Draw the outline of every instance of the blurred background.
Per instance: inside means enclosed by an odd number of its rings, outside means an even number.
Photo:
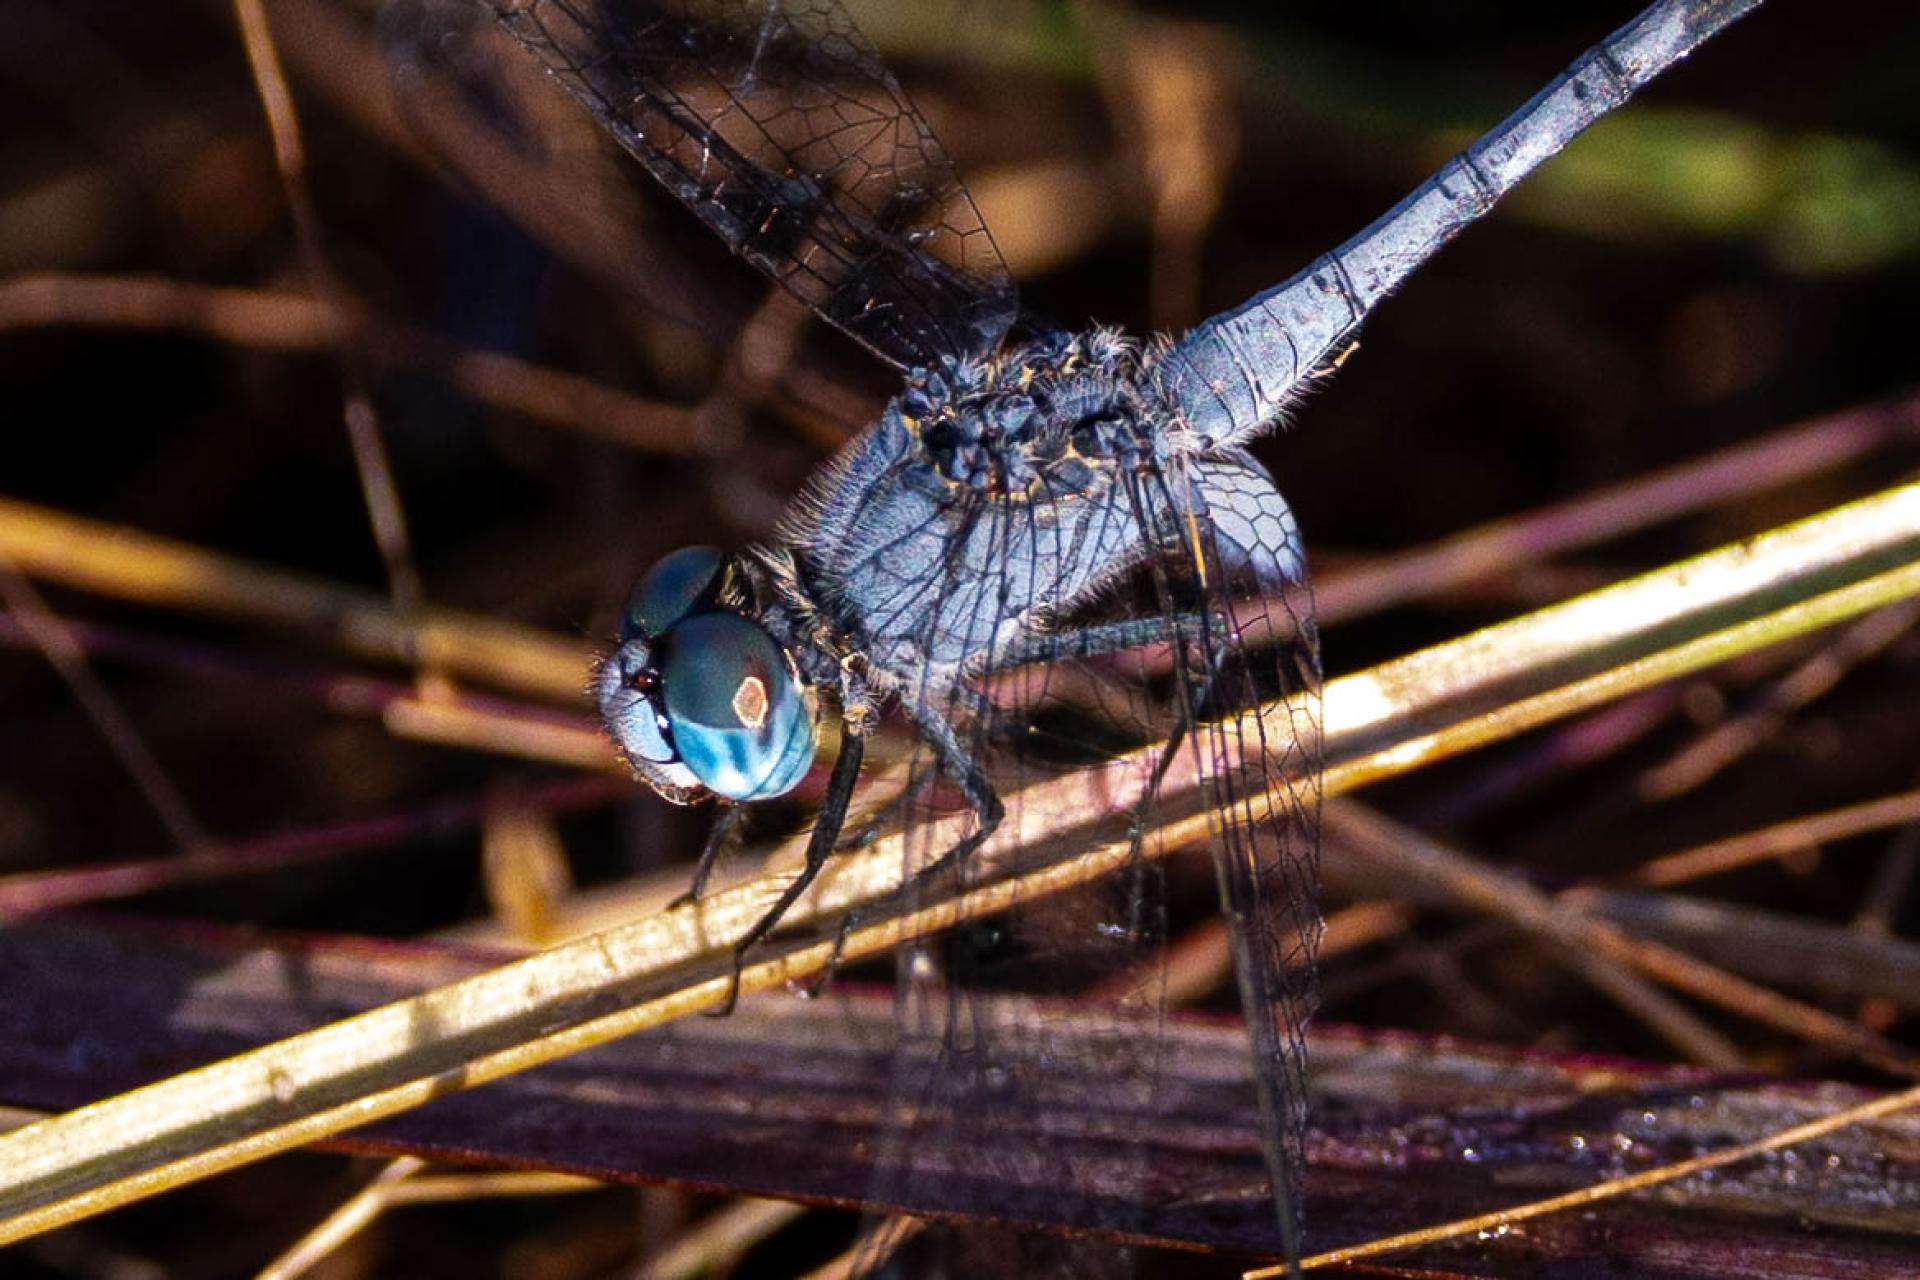
[[[11,0],[0,29],[0,521],[24,540],[46,511],[141,531],[204,552],[205,595],[182,605],[174,565],[142,550],[49,551],[34,594],[10,578],[0,640],[0,911],[64,907],[336,933],[410,938],[491,918],[539,936],[541,884],[678,886],[706,823],[596,768],[580,690],[636,574],[673,547],[763,539],[808,471],[867,424],[891,389],[886,368],[767,287],[553,96],[554,117],[516,134],[481,90],[428,101],[395,88],[370,0],[271,0],[266,7],[300,120],[317,245],[352,328],[336,334],[314,296],[236,21],[222,4]],[[1328,674],[1350,671],[1893,484],[1920,458],[1913,347],[1920,323],[1920,12],[1879,0],[1766,6],[1583,138],[1429,266],[1362,331],[1360,349],[1259,450],[1297,513],[1323,594]],[[1631,12],[1631,3],[1191,3],[847,2],[950,150],[1033,310],[1061,322],[1174,333],[1279,281],[1359,228]],[[1368,793],[1393,814],[1551,881],[1914,786],[1920,751],[1920,642],[1898,618],[1870,636],[1820,637],[1666,692],[1577,767],[1543,767],[1546,737],[1531,736]],[[1819,439],[1786,451],[1781,477],[1608,542],[1441,589],[1358,600],[1340,586],[1394,555],[1834,416],[1863,413],[1881,434],[1842,458]],[[0,1260],[7,1274],[228,1275],[258,1267],[350,1184],[343,1157],[300,1156],[131,1211]],[[1664,1056],[1664,1046],[1589,994],[1487,960],[1478,1001],[1440,1002],[1378,955],[1330,965],[1328,1018],[1584,1051]],[[572,645],[578,669],[492,677],[428,661],[424,691],[400,642],[343,642],[343,618],[391,593],[342,415],[356,388],[378,421],[419,600]],[[337,1273],[603,1274],[619,1260],[563,1247],[630,1213],[566,1202],[425,1210]],[[1881,832],[1862,860],[1761,867],[1725,890],[1740,900],[1843,923],[1861,912],[1875,857],[1914,854]],[[263,850],[256,874],[67,882],[47,874],[171,856],[204,836]],[[89,713],[44,656],[46,612],[65,620],[122,720]],[[543,761],[488,736],[488,693],[549,716],[560,746]],[[477,816],[501,796],[526,798],[533,835]],[[454,683],[477,696],[468,719],[435,717],[432,691]],[[1879,920],[1911,931],[1920,909],[1900,879]],[[1823,1074],[1834,1064],[1756,1045],[1766,1066]],[[1783,682],[1823,659],[1832,677],[1803,697]],[[182,1224],[239,1224],[217,1241],[184,1242]],[[1729,722],[1745,726],[1730,754],[1700,747]]]

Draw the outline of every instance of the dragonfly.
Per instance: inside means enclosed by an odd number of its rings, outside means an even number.
[[[1249,1034],[1275,1254],[1300,1259],[1307,1093],[1305,1040],[1318,938],[1319,655],[1305,551],[1290,507],[1248,445],[1283,422],[1305,388],[1334,371],[1372,308],[1546,159],[1760,0],[1661,0],[1575,60],[1556,80],[1367,228],[1290,279],[1174,339],[1059,327],[1026,313],[987,226],[929,125],[838,0],[471,0],[569,92],[616,142],[734,251],[898,373],[903,385],[870,427],[807,483],[768,542],[736,551],[692,546],[663,558],[635,586],[593,689],[608,731],[634,772],[667,800],[721,807],[690,892],[697,898],[749,807],[793,792],[831,741],[837,745],[800,869],[734,949],[735,967],[778,926],[843,845],[889,823],[906,832],[905,896],[928,896],[964,887],[997,837],[1033,838],[1021,810],[1037,779],[1085,768],[1089,757],[1137,761],[1124,803],[1084,821],[1129,841],[1139,855],[1106,896],[918,950],[900,1015],[934,1051],[900,1056],[895,1146],[997,1127],[1021,1136],[980,1195],[984,1216],[1020,1221],[1024,1196],[1047,1183],[1049,1109],[1083,1064],[1059,1057],[1044,1032],[936,995],[1016,962],[1060,988],[1121,968],[1135,974],[1130,1016],[1115,1022],[1103,1078],[1154,1088],[1152,963],[1163,941],[1166,882],[1146,852],[1180,766],[1205,827]],[[1114,1134],[1118,1174],[1064,1215],[1071,1224],[1126,1235],[1153,1170]],[[892,723],[913,743],[890,802],[853,821],[867,748]],[[909,1204],[910,1188],[895,1184],[876,1199]],[[418,16],[388,22],[421,42]],[[1085,1274],[1090,1254],[1053,1265]]]

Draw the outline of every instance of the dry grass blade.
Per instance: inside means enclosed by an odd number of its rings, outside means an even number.
[[[542,1172],[424,1176],[425,1162],[405,1156],[386,1165],[376,1176],[283,1254],[258,1272],[255,1280],[292,1280],[316,1267],[354,1235],[370,1226],[383,1212],[405,1205],[469,1199],[569,1194],[596,1188],[600,1185],[592,1180]]]
[[[1029,1140],[1026,1125],[977,1134],[958,1151],[930,1144],[913,1155],[928,1185],[902,1200],[872,1200],[875,1140],[884,1135],[893,1009],[890,994],[849,983],[825,1001],[752,1001],[727,1020],[691,1019],[329,1139],[327,1148],[390,1160],[396,1156],[581,1175],[606,1183],[731,1190],[752,1196],[946,1216],[986,1161]],[[1400,1233],[1411,1222],[1447,1222],[1751,1142],[1868,1100],[1868,1090],[1639,1062],[1466,1045],[1456,1040],[1327,1028],[1314,1038],[1316,1120],[1309,1133],[1309,1208],[1325,1248]],[[179,1069],[462,978],[500,960],[497,953],[357,938],[276,938],[238,929],[43,921],[0,937],[0,969],[56,973],[42,984],[0,986],[0,1012],[28,1038],[0,1046],[0,1073],[36,1105],[59,1109],[164,1068]],[[1920,1118],[1908,1113],[1823,1138],[1790,1160],[1761,1161],[1616,1206],[1595,1224],[1576,1216],[1538,1225],[1509,1247],[1606,1261],[1615,1268],[1727,1246],[1789,1274],[1821,1274],[1820,1257],[1850,1258],[1857,1273],[1920,1230]],[[1153,1099],[1116,1100],[1097,1071],[1049,1113],[1048,1130],[1077,1157],[1069,1186],[1093,1190],[1117,1172],[1109,1135],[1116,1114],[1143,1132],[1166,1181],[1140,1197],[1147,1237],[1178,1249],[1260,1250],[1272,1242],[1257,1203],[1242,1196],[1259,1167],[1250,1082],[1231,1023],[1174,1014],[1166,1027],[1166,1091]],[[1096,1007],[1049,1005],[1056,1044],[1074,1052],[1112,1026]],[[1044,1176],[1022,1220],[1043,1227],[1062,1187]],[[63,1044],[90,1047],[78,1075]],[[281,1221],[275,1248],[294,1232]]]
[[[295,293],[215,287],[155,278],[42,274],[0,282],[0,334],[71,327],[156,333],[188,332],[237,347],[296,353],[322,351],[339,342],[352,340],[378,367],[430,373],[475,401],[632,449],[675,455],[704,449],[683,407],[642,399],[578,376],[493,351],[480,350],[416,329],[384,323],[351,309],[342,314],[323,303]]]
[[[287,571],[272,569],[121,526],[107,525],[28,504],[0,499],[0,550],[27,575],[141,603],[212,615],[267,622],[327,638],[353,654],[389,662],[422,661],[445,673],[577,705],[584,696],[584,666],[578,643],[482,616],[428,607],[410,622],[379,597]]]
[[[780,885],[762,881],[714,897],[703,904],[639,921],[0,1137],[0,1240],[21,1237],[710,1006],[727,993],[727,945],[751,924]],[[1920,592],[1920,486],[1911,484],[1329,685],[1325,702],[1330,789],[1340,792],[1593,703]],[[1104,874],[1129,857],[1129,842],[1092,842],[1019,879],[989,884],[960,898],[862,927],[847,940],[854,957]],[[1033,845],[1132,805],[1111,774],[1094,768],[1036,788],[1009,809],[1022,817],[990,849]],[[834,918],[855,904],[882,898],[896,885],[902,860],[889,839],[844,857],[802,906],[807,919]],[[825,965],[832,945],[818,942],[769,956],[741,974],[747,992],[775,986]],[[1176,819],[1152,835],[1158,849],[1180,847],[1205,830],[1206,814]]]
[[[1628,938],[1621,929],[1589,917],[1574,898],[1554,899],[1515,876],[1502,874],[1384,817],[1335,801],[1327,807],[1328,834],[1366,852],[1393,880],[1435,886],[1453,900],[1513,923],[1551,943],[1562,960],[1580,970],[1591,982],[1655,1019],[1665,1017],[1665,1032],[1678,1046],[1704,1049],[1699,1059],[1726,1068],[1741,1062],[1730,1043],[1688,1020],[1680,1025],[1651,1005],[1629,971],[1636,970],[1676,988],[1787,1032],[1856,1056],[1888,1073],[1909,1078],[1920,1077],[1920,1061],[1864,1028],[1720,971],[1671,948]]]
[[[1502,1233],[1527,1220],[1580,1207],[1701,1174],[1817,1138],[1840,1128],[1892,1115],[1920,1105],[1920,1085],[1849,1108],[1751,1142],[1570,1193],[1492,1213],[1316,1255],[1300,1262],[1303,1269],[1318,1269],[1485,1233]],[[1244,1280],[1271,1280],[1285,1273],[1283,1268],[1268,1268],[1246,1273]]]

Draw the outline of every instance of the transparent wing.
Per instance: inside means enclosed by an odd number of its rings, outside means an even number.
[[[474,0],[388,0],[380,12],[378,34],[394,97],[411,139],[473,195],[494,207],[572,266],[723,342],[730,340],[755,303],[752,293],[695,266],[701,260],[676,243],[652,203],[652,184],[604,142],[604,130],[551,85],[543,71],[501,28],[490,9]]]
[[[907,1240],[876,1230],[867,1270],[903,1274],[1108,1274],[1132,1269],[1128,1244],[1201,1204],[1264,1196],[1274,1206],[1262,1244],[1279,1253],[1295,1250],[1305,1113],[1305,1043],[1317,942],[1318,656],[1299,535],[1270,477],[1244,453],[1107,460],[1089,476],[1063,461],[1060,482],[1014,498],[938,483],[908,454],[859,511],[825,514],[816,549],[883,656],[894,644],[932,658],[902,689],[903,714],[930,739],[947,729],[1006,809],[992,841],[957,862],[948,858],[976,809],[946,747],[926,740],[913,759],[904,843],[918,903],[1090,855],[1107,868],[1085,882],[924,941],[901,955],[891,1125],[870,1202],[882,1206],[933,1206],[968,1219],[1073,1229],[1074,1240],[923,1225]],[[1185,1107],[1163,1059],[1169,941],[1224,909],[1250,1027],[1264,1132],[1228,1135],[1182,1127]],[[940,663],[977,650],[957,681]],[[1221,1156],[1237,1142],[1247,1161]]]
[[[1205,636],[1201,647],[1209,653],[1191,757],[1208,820],[1222,910],[1227,922],[1242,1010],[1247,1020],[1267,1154],[1285,1255],[1300,1253],[1300,1203],[1304,1190],[1307,1086],[1305,1031],[1316,1001],[1315,964],[1322,926],[1319,908],[1320,664],[1303,548],[1290,512],[1260,464],[1235,450],[1206,459],[1192,470],[1192,496],[1207,507],[1208,517],[1191,522],[1189,538],[1173,561],[1211,607],[1202,617],[1232,619],[1227,637]]]
[[[850,336],[902,369],[987,353],[998,346],[1018,310],[1016,292],[991,237],[929,126],[837,0],[473,0],[490,8],[501,23],[647,170],[740,254]]]

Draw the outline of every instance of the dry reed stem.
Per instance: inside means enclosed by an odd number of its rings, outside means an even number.
[[[1853,1055],[1893,1075],[1920,1078],[1920,1061],[1866,1029],[1653,942],[1633,938],[1618,927],[1581,911],[1575,899],[1554,896],[1450,849],[1430,837],[1355,804],[1334,802],[1326,807],[1327,830],[1360,849],[1394,878],[1435,886],[1452,899],[1552,943],[1555,953],[1596,987],[1637,1012],[1672,1043],[1710,1065],[1733,1069],[1745,1064],[1731,1043],[1679,1008],[1650,996],[1635,971],[1799,1038]]]
[[[151,277],[45,274],[20,277],[0,284],[0,333],[67,327],[191,333],[241,348],[289,352],[325,351],[337,342],[354,341],[376,365],[434,376],[476,402],[631,449],[681,455],[705,451],[706,442],[693,430],[688,409],[622,393],[592,380],[491,351],[479,350],[418,329],[386,323],[349,306],[339,313],[304,295],[264,290],[216,287]]]
[[[322,225],[308,186],[305,148],[296,111],[261,0],[232,0],[254,83],[267,119],[276,166],[292,220],[301,264],[309,288],[336,319],[346,312],[343,289],[327,255]],[[424,590],[413,557],[407,523],[374,406],[367,361],[359,344],[343,336],[331,348],[342,388],[342,416],[374,538],[385,568],[395,613],[410,621],[424,605]],[[421,655],[420,668],[433,671],[431,655]],[[335,324],[344,336],[345,324]]]
[[[1777,1132],[1761,1139],[1597,1184],[1577,1191],[1485,1214],[1318,1254],[1300,1261],[1300,1270],[1340,1266],[1362,1259],[1472,1236],[1501,1235],[1521,1221],[1578,1208],[1703,1173],[1816,1138],[1843,1128],[1920,1106],[1920,1085]],[[1243,1273],[1243,1280],[1275,1280],[1286,1273],[1285,1267],[1270,1267]]]
[[[594,936],[39,1123],[0,1139],[0,1240],[19,1238],[553,1059],[717,1003],[729,990],[727,948],[758,916],[781,885],[764,880]],[[1328,685],[1325,698],[1330,792],[1338,793],[1764,644],[1920,593],[1920,485],[1909,485]],[[1136,854],[1122,838],[952,899],[869,924],[848,936],[846,954],[857,958],[1113,871]],[[1022,794],[990,850],[1007,851],[1103,813],[1128,812],[1140,770],[1107,768],[1047,781]],[[897,890],[904,863],[896,836],[842,856],[796,910],[796,922],[828,920]],[[740,972],[742,990],[760,991],[819,970],[831,958],[831,941],[791,947]],[[1150,833],[1153,855],[1204,837],[1209,815],[1197,812]],[[1297,707],[1264,710],[1285,725]],[[1168,788],[1191,786],[1192,778],[1168,776]]]
[[[573,705],[583,703],[589,666],[578,642],[484,616],[437,608],[422,609],[412,626],[380,597],[305,575],[270,568],[122,526],[111,525],[12,500],[0,498],[0,551],[29,576],[147,605],[274,624],[321,637],[360,657],[405,664],[415,657],[448,674]]]

